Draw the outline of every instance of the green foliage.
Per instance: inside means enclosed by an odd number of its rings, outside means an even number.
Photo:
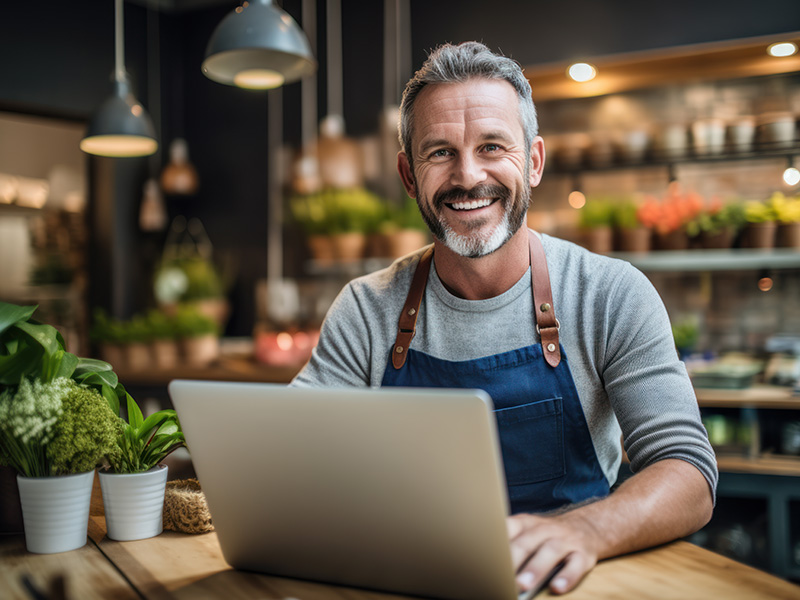
[[[130,396],[127,403],[128,421],[120,420],[122,429],[117,439],[117,450],[107,457],[112,470],[117,473],[133,473],[144,472],[154,467],[176,449],[185,445],[185,439],[175,411],[170,409],[158,411],[145,419],[136,402]]]
[[[120,419],[111,410],[100,394],[95,390],[70,382],[71,388],[62,399],[63,413],[54,426],[54,439],[46,446],[52,474],[66,474],[81,473],[94,469],[106,457],[113,456],[117,451],[116,441],[120,433]]]
[[[125,329],[125,325],[121,320],[112,318],[108,315],[106,311],[98,307],[93,313],[93,320],[90,332],[90,338],[97,343],[103,343],[116,344],[124,342],[126,334]]]
[[[792,197],[786,197],[782,192],[776,192],[768,199],[767,203],[771,208],[775,215],[777,221],[784,224],[800,222],[800,195]]]
[[[184,338],[200,337],[208,334],[218,335],[218,324],[214,319],[202,313],[196,308],[190,305],[179,305],[177,311],[174,322],[176,331],[178,336]]]
[[[699,327],[694,319],[684,318],[672,324],[672,332],[676,348],[680,350],[687,350],[693,348],[697,342],[699,335]]]
[[[169,340],[177,338],[176,322],[174,318],[159,310],[154,309],[147,312],[146,319],[151,339],[162,340]]]
[[[115,414],[119,414],[120,400],[125,400],[129,396],[108,363],[94,359],[78,357],[66,351],[64,340],[60,333],[52,326],[38,323],[32,319],[36,306],[23,307],[0,301],[0,392],[7,388],[16,388],[24,378],[37,379],[46,384],[59,377],[67,377],[97,390],[104,397]]]
[[[631,201],[623,201],[615,206],[613,210],[613,222],[615,227],[621,229],[634,229],[641,226],[641,223],[638,216],[638,205]]]
[[[427,232],[428,229],[422,217],[418,206],[416,200],[406,195],[401,205],[396,208],[387,208],[387,214],[386,219],[380,224],[380,230],[387,233],[393,231],[407,229],[417,230]]]
[[[307,235],[326,235],[353,232],[367,233],[376,230],[380,222],[384,219],[386,208],[378,196],[363,188],[352,189],[326,189],[313,194],[293,196],[289,202],[289,209],[294,220],[304,231]]]
[[[24,378],[16,388],[7,388],[0,397],[0,463],[7,464],[24,476],[39,477],[80,473],[94,469],[105,456],[116,452],[116,440],[120,430],[119,421],[99,392],[65,377],[60,377],[48,382]]]
[[[777,217],[773,208],[769,202],[749,201],[745,205],[745,218],[748,223],[762,223],[775,221]]]
[[[704,211],[699,214],[691,221],[686,226],[687,233],[691,236],[696,236],[703,232],[714,234],[719,232],[729,227],[739,231],[745,222],[745,208],[740,202],[731,202],[714,211]]]
[[[581,228],[588,229],[613,226],[615,221],[615,204],[611,199],[600,197],[587,198],[586,204],[580,209],[579,216],[579,225]]]

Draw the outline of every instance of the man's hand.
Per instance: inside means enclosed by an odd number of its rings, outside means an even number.
[[[507,518],[507,524],[513,561],[519,586],[524,592],[537,585],[555,569],[560,563],[564,563],[553,576],[549,589],[556,593],[564,593],[574,588],[584,575],[594,567],[598,560],[598,533],[594,526],[581,517],[580,513],[570,512],[554,516],[541,516],[526,514],[520,514]]]

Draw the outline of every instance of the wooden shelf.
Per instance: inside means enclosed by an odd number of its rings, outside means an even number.
[[[773,42],[790,41],[800,45],[800,32],[788,32],[783,34],[693,45],[641,52],[595,57],[586,56],[581,59],[592,63],[597,69],[597,76],[589,82],[579,83],[568,78],[566,72],[571,62],[562,62],[525,67],[525,74],[531,84],[534,102],[539,102],[572,98],[582,98],[693,81],[707,81],[783,74],[800,71],[800,53],[793,56],[777,58],[768,55],[765,50]]]
[[[732,455],[721,453],[717,455],[718,466],[720,471],[729,472],[736,472],[752,474],[757,474],[791,476],[800,476],[800,457],[771,455],[763,455],[755,458],[751,458],[741,455]]]
[[[644,272],[731,271],[770,269],[787,269],[800,268],[800,249],[774,249],[768,250],[750,249],[706,250],[699,249],[680,251],[653,251],[646,253],[613,253],[611,256],[625,260]]]
[[[695,388],[698,403],[700,407],[711,408],[743,408],[766,409],[800,409],[800,396],[793,396],[791,388],[761,385],[757,385],[750,388],[738,390]]]

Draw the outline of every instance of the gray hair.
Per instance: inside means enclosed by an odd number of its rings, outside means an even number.
[[[523,128],[526,150],[529,154],[534,137],[538,134],[537,118],[530,85],[523,74],[521,66],[514,60],[494,53],[486,46],[477,42],[465,42],[458,45],[446,44],[438,47],[429,57],[408,83],[404,91],[400,108],[399,136],[401,147],[406,154],[413,170],[411,147],[411,141],[413,130],[414,104],[418,95],[426,85],[440,83],[461,83],[473,78],[505,80],[512,85],[518,95],[521,124]]]

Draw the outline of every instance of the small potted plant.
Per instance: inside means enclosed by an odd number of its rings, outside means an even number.
[[[142,371],[146,370],[152,366],[151,351],[151,346],[152,336],[149,322],[143,315],[136,315],[124,324],[124,337],[126,342],[124,348],[127,368],[133,371]]]
[[[126,332],[125,331],[125,324],[120,320],[112,318],[103,309],[97,308],[93,313],[93,320],[90,332],[90,338],[96,345],[101,358],[106,362],[118,368],[125,363],[125,357],[124,348]]]
[[[334,254],[332,241],[330,233],[327,229],[325,200],[323,194],[318,192],[308,193],[309,194],[295,195],[289,201],[289,208],[294,222],[298,224],[304,233],[312,258],[323,264],[330,263],[334,260]]]
[[[775,192],[768,201],[772,208],[775,214],[777,222],[777,244],[779,247],[800,248],[800,195],[792,197],[786,197],[782,192]]]
[[[414,251],[425,245],[429,240],[428,229],[421,215],[415,200],[406,195],[400,207],[389,210],[387,217],[381,225],[380,230],[384,241],[385,255],[390,258],[398,258]]]
[[[383,208],[381,203],[377,196],[362,187],[348,190],[329,189],[323,192],[326,204],[326,218],[329,230],[332,236],[333,251],[336,259],[342,261],[352,261],[362,259],[365,253],[367,238],[367,233],[379,219]]]
[[[587,199],[586,203],[580,210],[578,219],[582,237],[584,241],[583,245],[592,252],[603,254],[610,253],[613,249],[614,206],[608,199],[601,197],[592,197]]]
[[[171,369],[177,366],[179,357],[175,319],[161,310],[153,309],[147,313],[146,318],[149,326],[151,341],[152,361],[157,369]]]
[[[128,541],[153,537],[161,533],[164,498],[168,472],[168,467],[161,462],[175,450],[185,445],[185,439],[175,411],[170,409],[159,411],[145,418],[133,398],[127,396],[127,421],[120,418],[120,428],[115,450],[108,454],[109,467],[98,471],[102,491],[108,538],[120,541]]]
[[[774,248],[777,228],[776,215],[772,206],[768,202],[754,201],[745,202],[745,215],[746,225],[742,234],[741,240],[741,244],[743,248],[766,249],[770,249]]]
[[[655,234],[655,248],[659,250],[686,250],[689,246],[689,237],[686,230],[687,224],[702,210],[703,202],[701,195],[692,192],[684,193],[678,181],[673,181],[668,187],[666,195],[660,201],[652,197],[647,198],[643,207],[643,213],[652,221]]]
[[[701,247],[707,249],[722,249],[731,248],[738,232],[744,224],[744,209],[741,203],[735,202],[724,204],[718,199],[712,199],[710,206],[696,215],[694,219],[687,224],[687,233],[696,240]]]
[[[200,312],[193,305],[179,305],[175,317],[175,328],[181,342],[183,356],[189,365],[199,367],[206,366],[218,358],[219,354],[219,334],[218,326],[215,320]]]
[[[641,206],[631,199],[623,199],[614,207],[614,226],[616,237],[615,245],[618,250],[624,252],[646,252],[650,251],[652,232],[651,228],[645,225],[642,214]]]
[[[36,306],[21,306],[0,302],[0,463],[15,470],[28,550],[37,553],[61,552],[83,546],[86,542],[89,508],[95,467],[107,456],[114,455],[119,427],[119,399],[127,394],[108,364],[98,360],[81,358],[66,351],[63,337],[54,327],[32,320]]]

